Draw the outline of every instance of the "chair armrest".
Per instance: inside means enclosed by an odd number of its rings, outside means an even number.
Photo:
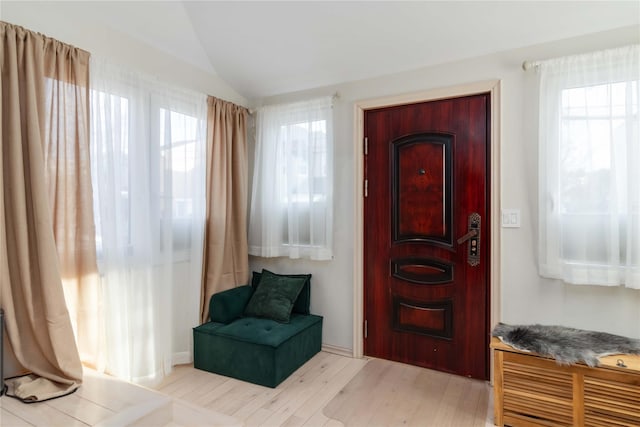
[[[210,302],[210,315],[211,321],[227,324],[238,318],[242,317],[245,307],[253,293],[253,289],[250,285],[246,285],[223,291],[212,295]]]

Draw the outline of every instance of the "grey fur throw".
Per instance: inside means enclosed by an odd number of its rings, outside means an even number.
[[[519,350],[530,351],[545,356],[554,358],[558,364],[566,365],[578,362],[583,362],[590,366],[597,366],[599,357],[615,354],[640,354],[640,340],[625,337],[601,332],[583,330],[560,326],[548,326],[536,324],[532,325],[510,325],[499,323],[493,330],[492,335],[498,337],[505,343]]]

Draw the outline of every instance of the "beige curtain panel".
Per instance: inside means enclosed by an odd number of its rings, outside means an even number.
[[[86,222],[89,214],[72,212],[72,206],[87,203],[87,183],[82,183],[74,190],[60,188],[80,178],[72,176],[80,169],[88,174],[88,162],[78,150],[87,149],[88,53],[8,23],[0,22],[1,107],[0,194],[0,306],[4,309],[6,332],[17,359],[32,375],[8,382],[8,393],[29,401],[44,400],[74,391],[82,381],[82,368],[62,287],[61,272],[70,278],[95,272],[95,245],[92,253],[92,221]],[[59,265],[57,249],[61,252]]]
[[[95,232],[90,157],[89,124],[89,53],[51,39],[45,39],[45,107],[46,115],[44,131],[45,177],[63,288],[82,361],[96,367],[99,348],[99,284],[97,270]]]
[[[206,322],[209,316],[209,302],[211,295],[220,291],[246,284],[248,279],[248,255],[246,222],[247,214],[248,181],[247,150],[247,132],[246,125],[248,111],[243,107],[212,97],[208,97],[207,146],[206,216],[203,267],[203,279],[201,295],[201,322]]]

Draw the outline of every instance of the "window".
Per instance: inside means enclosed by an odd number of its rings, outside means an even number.
[[[330,259],[332,255],[332,196],[333,190],[332,171],[332,98],[323,98],[304,102],[264,107],[258,110],[256,138],[256,148],[249,231],[249,252],[253,255],[267,257],[287,256],[291,258]]]
[[[129,140],[130,135],[129,116],[129,98],[117,94],[91,90],[92,113],[91,134],[92,152],[91,160],[94,195],[94,216],[96,227],[96,247],[99,265],[104,254],[103,247],[105,243],[103,238],[102,219],[103,215],[100,208],[100,198],[95,195],[113,186],[113,199],[109,201],[114,218],[129,218],[131,210],[130,195]],[[113,239],[126,252],[131,252],[131,223],[128,221],[116,229],[117,234],[104,237]],[[107,160],[114,172],[110,178],[100,179],[98,172],[98,159]],[[96,141],[109,141],[98,147]],[[113,183],[108,183],[106,179],[113,180]]]
[[[546,277],[561,279],[569,283],[599,285],[623,285],[640,289],[640,157],[639,84],[640,70],[638,46],[543,62],[537,67],[540,78],[540,120],[539,124],[540,152],[539,162],[540,274]]]
[[[92,89],[92,131],[93,149],[101,151],[92,156],[93,177],[95,190],[94,209],[96,224],[96,240],[99,263],[102,259],[105,240],[110,240],[110,247],[134,259],[139,258],[160,260],[187,261],[191,255],[192,239],[195,231],[201,228],[202,214],[204,203],[204,117],[199,117],[194,105],[168,93],[159,94],[150,89],[132,88],[126,83],[113,82],[108,91]],[[101,218],[106,213],[112,218]]]
[[[187,113],[190,109],[186,105],[179,111],[174,111],[169,107],[157,107],[153,109],[153,113],[158,120],[153,125],[159,132],[157,140],[151,142],[153,147],[159,149],[153,151],[154,157],[152,161],[158,165],[157,188],[157,200],[160,223],[158,227],[160,239],[158,249],[161,253],[169,247],[177,261],[189,259],[192,237],[193,218],[202,215],[196,215],[196,206],[202,207],[204,202],[203,194],[198,196],[194,183],[204,182],[204,171],[203,132],[199,131],[204,127],[195,116]]]

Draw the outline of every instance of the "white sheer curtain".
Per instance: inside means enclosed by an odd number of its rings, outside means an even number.
[[[114,375],[142,384],[154,384],[170,371],[175,352],[190,352],[190,328],[198,323],[198,311],[202,258],[204,207],[206,112],[206,97],[169,87],[147,77],[92,58],[91,69],[91,125],[92,165],[99,273],[101,277],[103,333],[101,339],[100,368]],[[184,343],[177,350],[175,343],[182,335]]]
[[[332,256],[333,186],[333,156],[332,97],[326,97],[308,101],[263,107],[258,110],[256,126],[256,142],[249,229],[249,253],[256,256],[273,257],[307,258],[317,260],[329,260]]]
[[[560,279],[568,283],[596,285],[622,285],[640,290],[640,124],[639,120],[640,76],[640,47],[636,45],[604,51],[544,61],[534,66],[539,78],[539,266],[541,276]]]

